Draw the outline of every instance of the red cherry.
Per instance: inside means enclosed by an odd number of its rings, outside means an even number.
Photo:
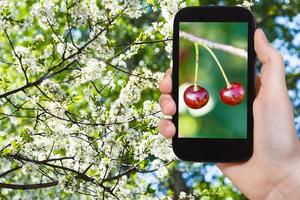
[[[204,107],[207,103],[209,99],[209,95],[206,89],[202,87],[198,86],[197,87],[195,91],[194,89],[194,85],[192,85],[187,88],[184,93],[184,100],[187,106],[193,109],[198,109]]]
[[[236,82],[232,82],[234,83],[231,83],[231,87],[230,88],[224,87],[220,92],[220,99],[221,99],[223,103],[230,105],[236,105],[242,102],[245,92],[245,91],[243,87],[240,83]]]

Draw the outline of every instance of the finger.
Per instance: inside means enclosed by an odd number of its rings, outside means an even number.
[[[174,125],[170,120],[166,119],[161,119],[158,125],[158,129],[161,135],[162,134],[164,137],[168,138],[172,138],[174,136],[176,129]]]
[[[176,105],[174,101],[171,96],[172,95],[166,94],[162,94],[160,97],[159,102],[161,109],[163,113],[163,114],[168,115],[174,115],[176,111]]]
[[[258,58],[262,64],[261,75],[261,84],[265,87],[275,89],[279,88],[286,87],[285,78],[285,71],[284,67],[283,58],[278,51],[271,46],[266,37],[264,33],[261,29],[257,29],[255,32],[254,41],[254,45],[256,53]]]
[[[172,76],[171,78],[172,73],[172,69],[168,69],[165,73],[164,77],[163,78],[160,83],[160,86],[159,87],[161,92],[166,94],[170,94],[172,91]]]

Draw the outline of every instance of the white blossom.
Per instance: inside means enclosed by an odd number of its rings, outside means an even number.
[[[251,10],[251,7],[255,5],[254,4],[252,0],[248,1],[243,1],[243,3],[242,4],[238,4],[238,6],[242,6],[250,10]]]
[[[179,199],[183,199],[187,198],[187,196],[186,192],[181,191],[179,194]]]
[[[67,182],[67,178],[64,176],[60,177],[60,178],[58,182],[58,186],[62,189],[66,189],[65,188]]]
[[[157,177],[160,179],[161,179],[165,178],[168,174],[168,169],[164,166],[162,167],[160,167],[156,172]]]
[[[43,35],[42,34],[38,34],[35,39],[37,41],[44,41],[45,39]]]
[[[65,45],[61,43],[59,43],[56,48],[57,52],[61,55],[64,53],[65,49]]]
[[[29,51],[30,53],[29,49],[23,46],[16,46],[14,50],[15,50],[15,51],[18,56],[23,56],[21,57],[26,56],[29,54]]]
[[[126,168],[120,165],[120,160],[129,158],[129,165],[137,165],[151,157],[155,157],[155,162],[148,164],[145,169],[155,169],[157,176],[162,179],[168,175],[168,169],[163,165],[175,158],[172,151],[170,141],[157,134],[156,127],[162,115],[157,99],[143,95],[145,91],[157,92],[158,84],[164,73],[154,71],[148,57],[139,53],[148,45],[141,43],[163,37],[170,38],[172,31],[170,25],[174,15],[181,5],[178,1],[170,2],[160,0],[154,9],[160,10],[164,19],[162,22],[146,23],[140,27],[132,26],[128,31],[137,36],[128,42],[137,43],[128,46],[116,45],[125,42],[117,35],[125,20],[133,21],[144,15],[146,10],[142,2],[135,0],[116,1],[110,0],[99,1],[93,0],[71,1],[44,0],[35,3],[31,6],[24,3],[17,4],[29,12],[24,18],[24,27],[17,24],[12,25],[7,23],[0,14],[0,27],[8,27],[13,41],[17,41],[15,45],[16,56],[11,52],[12,61],[17,65],[10,69],[21,74],[13,79],[17,88],[26,83],[21,64],[18,59],[19,55],[30,82],[38,81],[36,87],[30,87],[21,92],[11,96],[12,102],[20,103],[25,101],[24,108],[34,108],[23,114],[30,116],[29,121],[31,129],[21,137],[19,131],[13,131],[16,137],[12,137],[6,142],[15,144],[16,148],[8,147],[6,153],[18,153],[24,157],[40,161],[51,159],[48,163],[74,170],[70,171],[48,167],[47,175],[58,181],[58,185],[61,189],[70,193],[78,191],[85,192],[84,187],[95,191],[102,199],[103,189],[99,185],[103,179],[116,176]],[[147,184],[140,180],[134,187],[127,183],[136,181],[129,176],[121,176],[115,188],[115,194],[121,199],[132,199],[136,197],[133,193],[143,194],[147,188]],[[28,181],[40,181],[39,164],[30,161],[24,163],[18,161],[24,173],[36,175]],[[23,126],[24,119],[11,117],[7,131]],[[71,41],[68,24],[66,20],[67,10],[69,16],[74,41]],[[94,179],[94,183],[80,177],[76,173],[84,173]],[[13,16],[19,10],[13,3],[5,3],[6,7],[14,7]],[[4,113],[12,113],[11,106],[4,105]],[[157,54],[163,53],[164,49],[156,47],[152,53]],[[113,187],[116,180],[104,182],[107,187]],[[80,31],[81,37],[75,37],[76,31]],[[106,194],[105,199],[114,199],[110,195]],[[50,169],[59,171],[53,174]],[[32,35],[28,35],[28,30],[32,31]],[[54,160],[67,157],[61,161]],[[72,65],[65,69],[73,60]],[[26,137],[29,142],[23,142]],[[1,133],[0,140],[4,138]],[[42,178],[46,182],[47,177]]]
[[[48,79],[44,81],[43,81],[41,85],[44,89],[44,92],[49,95],[53,95],[55,99],[60,100],[64,99],[65,97],[65,92],[61,89],[60,85]]]

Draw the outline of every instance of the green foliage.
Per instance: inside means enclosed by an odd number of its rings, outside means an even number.
[[[3,92],[7,91],[7,90],[9,87],[10,82],[9,79],[8,79],[6,74],[4,74],[4,75],[0,77],[0,91],[5,91]]]
[[[152,150],[164,150],[170,147],[166,141],[159,138],[152,139],[157,133],[153,118],[144,115],[145,111],[144,102],[151,100],[147,109],[156,109],[155,104],[159,97],[158,85],[152,85],[150,89],[139,82],[129,86],[142,88],[139,102],[130,102],[131,111],[136,111],[139,121],[135,119],[128,123],[129,132],[122,124],[105,129],[97,127],[97,130],[81,125],[72,136],[76,138],[83,136],[87,143],[77,146],[83,140],[77,139],[75,143],[68,142],[60,144],[67,136],[62,133],[76,127],[76,122],[85,121],[95,123],[100,115],[102,120],[108,120],[114,103],[135,73],[143,76],[147,73],[139,69],[146,68],[152,73],[148,77],[158,79],[156,72],[162,72],[169,68],[171,56],[169,31],[167,27],[158,26],[157,30],[151,30],[149,34],[145,34],[147,28],[153,26],[152,22],[172,23],[171,19],[166,20],[162,15],[160,6],[164,3],[164,14],[168,17],[168,11],[174,8],[163,1],[150,0],[141,2],[144,7],[140,17],[132,18],[127,16],[129,9],[117,19],[105,34],[109,41],[104,45],[107,51],[112,50],[113,54],[102,52],[101,40],[97,40],[97,44],[89,46],[89,50],[83,51],[87,56],[104,58],[108,62],[112,62],[114,56],[119,55],[134,46],[134,42],[146,43],[138,45],[138,52],[123,60],[126,67],[105,65],[105,70],[92,84],[89,80],[75,89],[73,80],[79,75],[83,75],[79,69],[86,67],[87,62],[81,62],[79,66],[74,66],[58,75],[51,78],[51,83],[44,84],[39,88],[35,87],[21,91],[10,99],[13,104],[6,100],[1,102],[0,141],[1,156],[0,167],[1,173],[6,169],[15,167],[19,165],[33,165],[29,174],[21,169],[1,178],[0,182],[23,184],[52,181],[41,173],[45,170],[47,175],[58,181],[60,185],[49,188],[30,190],[18,190],[0,189],[0,199],[97,199],[75,191],[88,191],[79,189],[82,185],[84,189],[96,189],[102,198],[103,187],[113,188],[116,183],[121,184],[121,189],[117,187],[118,195],[122,196],[126,195],[127,190],[131,192],[125,197],[136,199],[162,197],[169,196],[177,200],[180,191],[185,191],[189,194],[197,193],[199,198],[224,199],[228,198],[237,199],[244,199],[243,195],[227,180],[218,174],[216,179],[220,185],[214,187],[214,181],[205,179],[207,164],[200,165],[177,161],[168,164],[168,175],[161,178],[157,177],[156,171],[147,174],[145,170],[153,170],[152,165],[158,157],[148,153]],[[29,72],[29,83],[37,80],[51,68],[64,60],[58,49],[60,42],[54,32],[71,45],[71,39],[68,35],[68,27],[66,13],[57,8],[66,2],[73,8],[83,1],[39,1],[41,3],[48,2],[46,8],[50,8],[53,2],[55,8],[48,10],[50,19],[53,11],[55,24],[53,31],[46,22],[40,23],[42,16],[34,16],[30,12],[32,7],[37,1],[29,1],[13,1],[9,2],[13,12],[5,6],[3,0],[0,9],[0,95],[6,92],[23,86],[26,82],[18,60],[12,53],[12,49],[4,32],[3,19],[8,27],[7,31],[14,46],[22,46],[29,49],[28,60],[22,57],[27,63],[23,65]],[[300,7],[297,0],[290,0],[288,4],[283,1],[269,0],[271,1],[256,1],[252,9],[256,17],[258,26],[264,29],[271,41],[283,40],[289,53],[293,53],[299,58],[299,46],[292,42],[299,31],[277,22],[277,17],[281,16],[291,20],[299,13]],[[69,155],[71,147],[75,149],[78,157],[76,164],[81,167],[71,172],[43,165],[37,166],[31,162],[7,159],[7,156],[20,152],[33,159],[45,160],[50,154],[51,158],[62,158]],[[136,169],[123,176],[124,179],[118,179],[94,186],[92,182],[86,182],[75,172],[87,169],[86,176],[94,178],[101,183],[105,170],[101,168],[104,163],[110,166],[111,170],[105,176],[113,177],[120,172],[128,170],[130,165],[138,164]],[[56,120],[52,128],[47,129],[48,123],[56,119],[43,111],[37,104],[45,106],[52,101],[60,103],[65,102],[64,110],[74,114],[69,115],[71,122],[67,123],[68,118],[64,112],[61,116],[66,120]],[[88,23],[79,24],[76,17],[72,17],[73,31],[82,36],[73,38],[77,45],[81,45],[88,41],[91,31]],[[229,0],[188,0],[185,5],[240,5],[243,1]],[[97,1],[97,7],[102,11],[100,15],[89,16],[90,24],[96,28],[97,17],[101,16],[112,17],[111,10],[117,10],[105,8],[103,1]],[[291,70],[287,75],[288,87],[297,92],[296,83],[299,79],[299,72]],[[132,141],[138,141],[122,154],[117,151],[110,157],[104,155],[111,151],[107,146],[120,149]],[[75,167],[74,161],[70,158],[70,162],[51,161],[50,163],[66,167]],[[144,152],[137,152],[138,148],[145,150],[147,156],[143,158],[143,162],[136,162]],[[72,187],[61,189],[63,181],[67,182]],[[95,163],[94,167],[82,169],[89,162]],[[37,124],[45,127],[40,131],[33,130]],[[107,20],[99,20],[97,25],[104,26]],[[106,193],[103,199],[116,198],[110,194]],[[66,67],[70,62],[65,62],[57,70]],[[143,194],[137,193],[131,194],[140,187]],[[78,17],[93,13],[81,12]],[[61,125],[65,126],[58,131],[52,131]],[[112,136],[106,133],[109,131],[118,133]],[[82,9],[87,6],[89,1],[84,1]],[[107,82],[115,87],[106,87]],[[31,108],[40,108],[39,113]],[[100,96],[94,86],[101,91]],[[118,111],[114,116],[122,116]],[[25,109],[17,110],[20,105]],[[127,107],[120,106],[119,111]],[[115,159],[117,155],[122,155],[119,159]],[[142,148],[145,141],[147,148]],[[99,150],[94,152],[89,147]],[[64,95],[60,95],[60,91],[64,91]],[[73,69],[77,73],[70,73]],[[109,140],[102,143],[102,139]],[[135,90],[132,94],[139,93]],[[99,73],[93,73],[94,77]],[[78,154],[84,152],[83,156]],[[158,12],[153,11],[158,8]]]

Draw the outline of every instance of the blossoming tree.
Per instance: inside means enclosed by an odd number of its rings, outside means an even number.
[[[153,64],[154,59],[165,59],[165,51],[170,53],[170,40],[172,17],[181,4],[176,1],[143,2],[137,1],[90,1],[48,0],[32,3],[25,1],[11,1],[1,0],[0,15],[1,86],[0,90],[1,164],[1,188],[16,189],[34,189],[58,186],[63,189],[88,195],[93,197],[114,198],[128,198],[145,193],[147,186],[135,178],[136,174],[157,171],[163,175],[166,171],[165,166],[172,161],[174,157],[168,141],[157,135],[156,126],[161,114],[156,100],[158,83],[162,75],[160,66]],[[139,53],[150,42],[153,54],[145,57]],[[162,11],[164,21],[157,22],[158,9]],[[145,17],[144,24],[134,24],[136,19]]]
[[[163,75],[162,71],[170,66],[173,15],[186,4],[178,0],[149,0],[145,1],[131,0],[118,1],[114,0],[50,0],[34,1],[0,0],[0,173],[0,197],[4,199],[30,199],[41,197],[46,198],[126,199],[153,198],[155,192],[147,180],[153,173],[160,182],[154,187],[158,188],[163,184],[169,184],[164,179],[168,173],[167,166],[177,165],[169,142],[157,133],[156,128],[158,120],[162,117],[157,101],[159,94],[157,90],[159,81]],[[204,190],[202,194],[215,195],[219,190],[210,192]],[[196,168],[189,165],[183,165],[191,172]],[[181,198],[186,198],[186,193],[181,193]],[[249,7],[252,3],[247,2],[243,5]],[[11,192],[15,190],[31,192]]]

